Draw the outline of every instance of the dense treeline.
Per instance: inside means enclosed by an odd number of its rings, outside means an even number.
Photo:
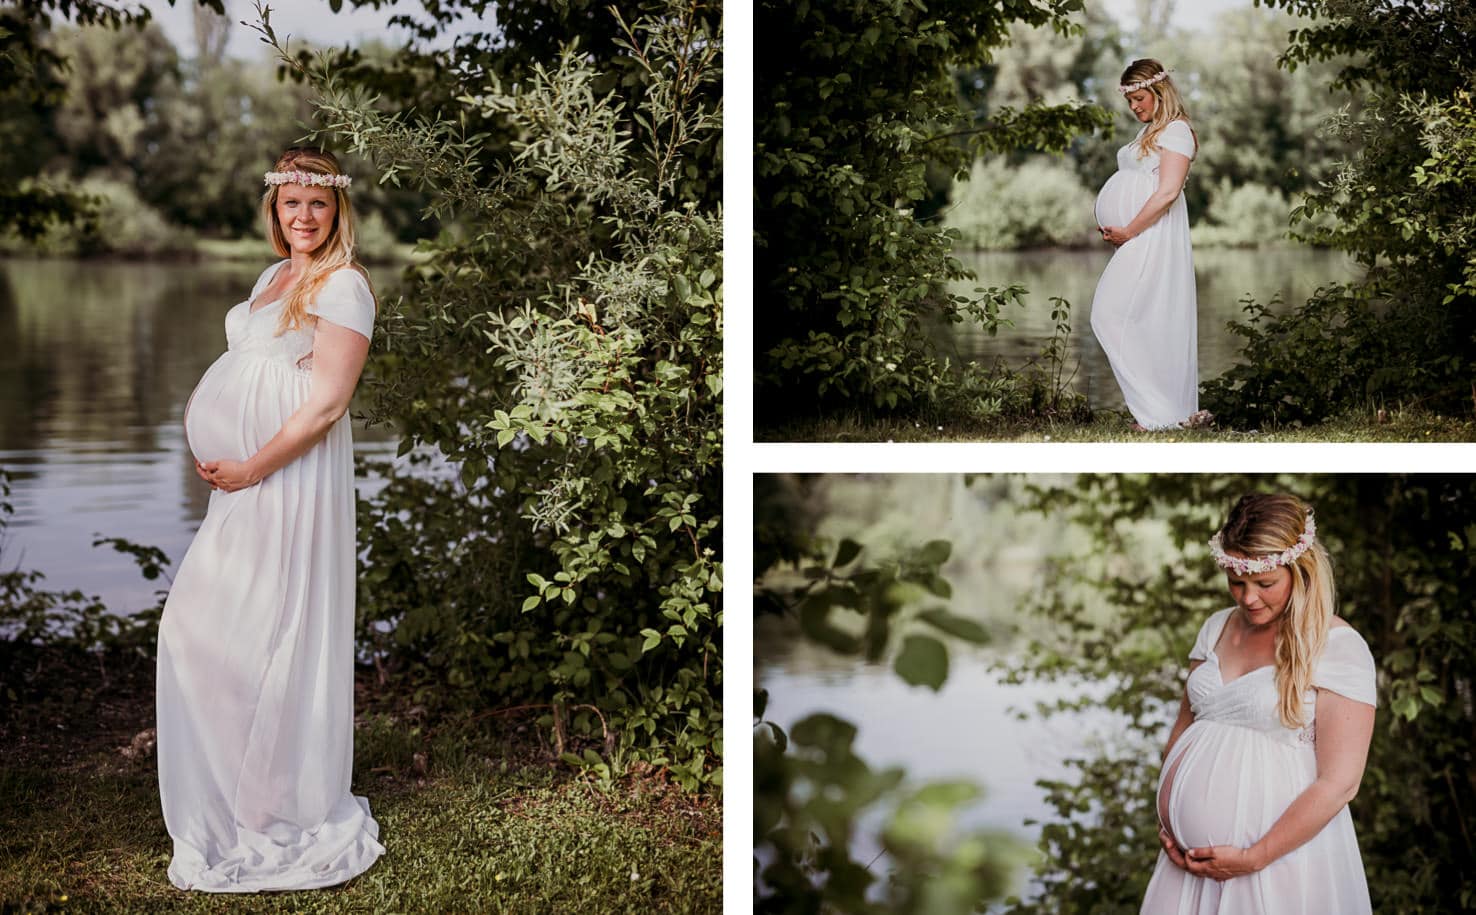
[[[1358,0],[1292,35],[1281,61],[1289,69],[1332,58],[1342,60],[1336,84],[1366,96],[1361,112],[1341,112],[1332,132],[1351,146],[1332,176],[1309,195],[1302,213],[1314,221],[1297,223],[1298,235],[1351,253],[1367,270],[1358,282],[1329,285],[1281,315],[1253,302],[1248,323],[1238,329],[1246,341],[1242,363],[1207,385],[1202,403],[1228,423],[1247,428],[1266,423],[1316,422],[1355,408],[1408,406],[1467,415],[1476,405],[1472,366],[1476,364],[1476,272],[1470,260],[1476,223],[1476,112],[1470,93],[1476,71],[1469,44],[1476,31],[1476,6],[1466,2],[1433,2],[1394,6],[1375,0]],[[1322,15],[1321,4],[1307,0],[1276,0],[1272,4],[1309,17]]]
[[[1339,109],[1359,110],[1357,95],[1332,89],[1338,69],[1332,61],[1313,61],[1292,71],[1276,65],[1292,31],[1310,25],[1310,20],[1265,7],[1225,10],[1204,30],[1173,29],[1155,15],[1141,15],[1122,25],[1096,0],[1072,17],[1084,27],[1078,36],[1016,24],[988,64],[955,73],[961,99],[982,119],[999,106],[1093,98],[1112,113],[1112,126],[1075,139],[1062,157],[1026,147],[976,161],[967,180],[944,184],[935,180],[945,223],[960,230],[964,244],[985,248],[1101,244],[1093,230],[1092,197],[1116,168],[1115,152],[1138,128],[1114,87],[1129,58],[1156,57],[1173,70],[1202,145],[1184,190],[1197,244],[1253,245],[1286,239],[1293,206],[1334,172],[1335,162],[1352,148],[1347,139],[1328,132],[1324,124]]]
[[[223,55],[226,36],[242,26],[202,7],[195,8],[197,42],[194,47],[176,48],[156,22],[146,16],[79,24],[31,8],[0,8],[0,39],[14,62],[32,58],[0,92],[0,169],[20,196],[10,236],[0,235],[2,248],[69,254],[186,252],[197,238],[242,238],[259,236],[257,201],[242,179],[266,170],[282,148],[303,135],[312,112],[309,89],[297,81],[284,81],[276,63],[264,55],[248,62]],[[363,161],[348,160],[345,169],[360,178],[354,186],[362,254],[374,259],[389,254],[395,241],[410,242],[438,231],[418,218],[424,196],[379,186]],[[91,197],[92,218],[68,222],[38,204],[49,195]],[[393,51],[378,42],[356,50],[359,61],[388,59]],[[40,232],[35,246],[22,240]]]

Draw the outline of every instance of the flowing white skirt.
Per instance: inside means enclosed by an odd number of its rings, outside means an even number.
[[[1150,429],[1174,428],[1198,410],[1197,301],[1186,203],[1181,193],[1163,216],[1149,228],[1117,249],[1099,280],[1092,303],[1091,327],[1110,363],[1128,409],[1139,424]],[[1156,178],[1144,171],[1117,171],[1104,186],[1096,201],[1096,218],[1101,226],[1124,226],[1130,223],[1156,188]]]
[[[168,877],[179,888],[219,892],[302,889],[338,884],[368,869],[384,850],[366,800],[350,793],[353,747],[353,633],[355,609],[355,529],[351,433],[346,416],[310,451],[254,486],[231,493],[212,492],[208,512],[177,573],[161,619],[157,674],[157,741],[161,803],[175,850]],[[205,373],[187,409],[186,432],[197,459],[246,458],[272,437],[307,397],[310,375],[286,362],[229,350]]]

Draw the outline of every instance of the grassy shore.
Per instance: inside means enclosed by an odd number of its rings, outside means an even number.
[[[1349,415],[1308,427],[1285,427],[1243,431],[1215,428],[1144,433],[1131,431],[1127,414],[1100,413],[1089,423],[1056,421],[1047,419],[984,424],[963,419],[890,417],[878,418],[850,414],[759,429],[754,436],[760,442],[1104,442],[1289,443],[1398,442],[1476,442],[1476,418],[1452,417],[1416,411],[1389,410],[1381,420],[1375,415]]]
[[[602,788],[559,765],[526,717],[439,717],[419,705],[408,689],[376,684],[366,672],[359,683],[354,792],[368,796],[388,852],[368,872],[340,887],[313,891],[224,896],[176,891],[165,878],[172,847],[160,813],[154,755],[138,735],[153,725],[152,663],[112,659],[102,668],[93,657],[0,645],[0,912],[444,912],[635,913],[718,912],[721,908],[721,809],[715,798],[688,794],[669,784],[660,770],[632,766],[612,787]]]

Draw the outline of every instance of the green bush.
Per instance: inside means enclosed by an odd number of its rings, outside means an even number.
[[[993,327],[986,294],[961,296],[950,287],[972,276],[951,253],[955,234],[934,221],[918,220],[914,210],[932,197],[927,181],[930,166],[956,174],[972,155],[1024,147],[1059,152],[1075,135],[1110,122],[1102,108],[1080,104],[995,109],[985,119],[962,107],[953,79],[954,70],[986,62],[990,48],[1004,44],[1013,21],[1072,31],[1068,16],[1080,3],[1064,0],[1038,4],[982,4],[960,0],[870,3],[833,0],[809,3],[767,0],[755,6],[755,32],[764,36],[768,65],[755,70],[755,107],[763,114],[754,127],[755,410],[768,421],[783,420],[802,410],[838,407],[877,411],[934,410],[960,378],[937,354],[926,329],[940,322],[973,318]]]
[[[1476,112],[1471,99],[1473,70],[1467,37],[1476,29],[1476,5],[1389,6],[1375,0],[1351,0],[1330,14],[1309,0],[1272,0],[1271,5],[1327,16],[1327,22],[1294,32],[1283,62],[1290,65],[1346,54],[1338,85],[1351,88],[1370,83],[1361,111],[1339,110],[1328,130],[1356,151],[1296,210],[1298,239],[1347,251],[1368,269],[1358,282],[1321,288],[1306,302],[1280,315],[1250,302],[1247,321],[1234,328],[1246,339],[1241,362],[1204,386],[1201,403],[1229,427],[1254,428],[1269,422],[1318,422],[1341,413],[1404,405],[1468,416],[1472,406],[1472,365],[1476,363],[1476,270],[1470,258],[1476,233]]]
[[[874,769],[854,751],[856,725],[830,714],[813,714],[795,723],[788,733],[764,717],[769,692],[756,688],[754,731],[754,911],[766,915],[836,911],[869,915],[966,915],[1006,890],[1017,842],[1001,830],[966,830],[958,824],[960,812],[983,795],[981,787],[968,781],[907,782],[901,767]],[[892,556],[847,538],[834,545],[816,536],[802,518],[803,484],[785,476],[755,477],[755,615],[778,612],[797,620],[804,638],[858,664],[887,661],[904,682],[938,691],[949,676],[949,639],[976,644],[987,642],[989,635],[978,622],[945,609],[953,588],[940,571],[953,549],[950,541],[934,540]],[[876,835],[888,859],[884,875],[853,856],[853,841],[866,820],[881,823]]]
[[[15,253],[38,253],[50,256],[95,256],[102,255],[147,256],[192,251],[193,233],[171,225],[153,208],[141,199],[131,183],[99,175],[91,175],[68,189],[90,199],[95,217],[92,222],[72,224],[51,224],[34,244],[23,243],[15,235],[8,235],[0,247]],[[66,186],[63,181],[53,180],[49,184]]]
[[[447,701],[545,710],[540,722],[565,760],[607,779],[633,759],[660,766],[687,789],[721,785],[722,261],[721,212],[691,176],[710,172],[721,126],[720,10],[703,4],[654,2],[630,25],[614,10],[602,11],[619,52],[599,65],[576,45],[504,82],[468,75],[451,111],[389,114],[320,58],[303,72],[319,89],[324,128],[373,160],[389,184],[412,183],[432,197],[430,215],[455,218],[461,230],[424,245],[428,258],[406,272],[398,301],[384,302],[365,383],[373,418],[399,427],[402,455],[419,446],[444,458],[450,474],[415,466],[392,472],[386,486],[362,503],[361,633],[382,661],[422,667],[448,686]]]
[[[1208,208],[1202,221],[1190,231],[1194,246],[1221,247],[1251,247],[1287,240],[1292,206],[1283,191],[1252,182],[1234,186],[1229,179],[1222,179],[1212,191]]]
[[[1095,238],[1094,195],[1082,185],[1074,170],[1063,161],[1041,156],[1029,158],[1019,165],[1010,165],[1002,155],[975,160],[967,180],[955,182],[943,225],[958,231],[961,243],[979,249],[1007,249],[1090,244]]]

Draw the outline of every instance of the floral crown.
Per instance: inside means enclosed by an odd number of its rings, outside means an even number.
[[[1168,78],[1172,70],[1165,69],[1157,74],[1149,78],[1136,82],[1130,84],[1120,85],[1117,88],[1119,92],[1125,95],[1131,92],[1150,87]]]
[[[1223,531],[1216,533],[1208,542],[1211,554],[1217,564],[1240,575],[1257,574],[1271,571],[1279,566],[1292,564],[1311,547],[1315,541],[1316,528],[1312,511],[1308,509],[1304,529],[1296,543],[1279,553],[1252,559],[1227,555],[1222,546],[1221,539]]]
[[[346,188],[351,184],[351,177],[343,174],[324,174],[299,171],[269,171],[264,174],[264,183],[269,186],[293,183],[305,186],[316,186]]]

